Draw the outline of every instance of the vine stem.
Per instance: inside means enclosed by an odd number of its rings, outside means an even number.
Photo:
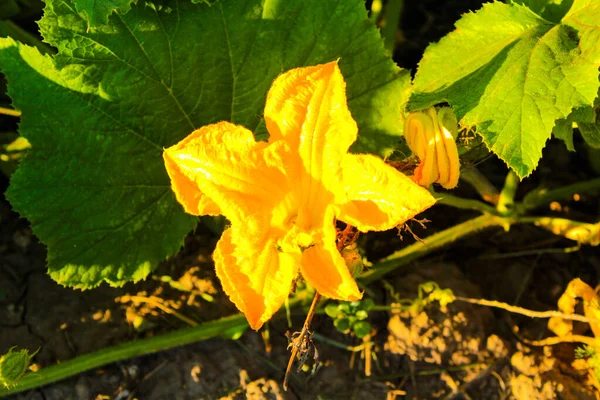
[[[300,333],[297,337],[293,338],[290,344],[292,349],[283,382],[283,388],[287,391],[289,375],[290,375],[291,369],[300,349],[307,340],[310,333],[310,326],[316,310],[319,301],[321,297],[320,293],[316,292],[304,322],[303,327]],[[353,226],[347,224],[343,231],[338,231],[336,247],[337,251],[341,253],[344,248],[354,242],[358,236],[358,232],[353,232]]]
[[[512,313],[520,314],[532,318],[549,318],[558,317],[567,320],[572,320],[587,323],[591,322],[590,318],[576,314],[566,314],[562,312],[553,310],[547,311],[536,311],[523,308],[518,306],[514,306],[503,302],[492,300],[469,298],[459,296],[455,296],[455,300],[489,307],[503,309]]]
[[[223,335],[229,332],[243,330],[249,326],[244,315],[238,314],[233,316],[205,323],[195,327],[183,329],[170,333],[125,343],[71,359],[49,367],[44,368],[37,372],[29,372],[14,387],[8,388],[0,385],[0,397],[11,395],[27,390],[43,386],[73,376],[82,372],[94,369],[117,361],[154,353],[161,350],[165,350]]]
[[[522,203],[513,203],[518,180],[514,174],[508,174],[499,202],[497,210],[480,201],[460,198],[451,195],[435,193],[438,203],[462,209],[470,209],[483,212],[481,216],[471,219],[427,237],[421,242],[417,242],[402,249],[379,261],[359,277],[360,284],[364,286],[379,279],[398,268],[404,267],[421,257],[448,244],[483,230],[494,227],[502,227],[507,232],[512,225],[523,223],[536,223],[543,217],[530,217],[522,216],[527,210],[531,210],[554,201],[572,198],[573,194],[589,192],[600,189],[600,178],[590,180],[551,190],[541,189],[536,190],[530,195],[526,196]],[[549,224],[559,218],[545,218]],[[570,221],[576,224],[582,224],[575,221]]]
[[[554,201],[569,200],[576,194],[584,193],[596,190],[600,190],[600,178],[596,178],[589,180],[580,182],[570,185],[550,190],[543,188],[539,188],[528,193],[524,198],[522,202],[518,205],[521,213],[531,210]]]
[[[0,397],[6,396],[46,385],[117,361],[149,354],[208,339],[236,330],[240,331],[247,328],[247,321],[243,315],[239,314],[203,324],[196,327],[188,328],[166,334],[125,343],[71,359],[26,375],[18,384],[10,389],[0,386]],[[407,265],[419,258],[450,243],[490,227],[502,227],[507,230],[513,223],[528,222],[526,217],[498,216],[499,210],[492,211],[486,204],[480,202],[476,204],[471,201],[444,194],[441,203],[460,208],[469,208],[485,212],[482,215],[425,238],[426,243],[417,242],[400,250],[385,258],[361,275],[359,282],[364,286],[399,268]],[[553,201],[571,198],[576,193],[582,193],[600,189],[600,177],[553,190],[540,189],[525,197],[522,203],[515,204],[515,212],[520,214]],[[581,338],[575,336],[574,341]]]
[[[479,231],[492,227],[503,227],[508,230],[511,222],[506,218],[499,217],[487,213],[483,215],[469,220],[437,233],[429,236],[422,241],[417,242],[402,249],[390,255],[374,265],[359,277],[359,281],[363,286],[380,279],[389,273],[401,267],[406,266],[424,255],[455,241]]]
[[[316,308],[321,296],[318,292],[316,292],[307,315],[305,320],[303,326],[302,330],[300,334],[296,339],[291,342],[292,348],[289,360],[287,366],[286,371],[283,382],[283,387],[287,392],[288,385],[288,381],[292,366],[296,358],[301,347],[305,337],[309,334],[310,325],[314,316]]]
[[[0,107],[0,114],[16,117],[20,117],[22,113],[18,110],[4,107]]]

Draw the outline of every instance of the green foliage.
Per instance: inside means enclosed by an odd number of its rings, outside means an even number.
[[[366,299],[361,301],[348,302],[330,303],[325,307],[325,313],[333,319],[334,325],[338,331],[345,334],[353,332],[356,337],[362,338],[371,332],[371,326],[366,320],[368,317],[368,313],[374,306],[372,299]]]
[[[600,357],[597,352],[596,349],[587,345],[585,345],[575,349],[575,358],[580,359],[584,358],[588,358],[587,362],[588,366],[593,372],[597,379],[600,381]]]
[[[579,123],[578,126],[579,130],[583,137],[586,141],[591,147],[596,149],[600,149],[600,122],[595,123]]]
[[[40,27],[45,40],[60,49],[56,57],[42,56],[37,50],[8,39],[0,39],[0,65],[9,82],[9,92],[15,107],[23,111],[20,134],[28,139],[33,147],[13,177],[8,195],[13,207],[30,220],[37,236],[48,246],[48,263],[51,276],[59,283],[79,288],[91,288],[105,281],[115,285],[143,279],[161,260],[177,251],[185,235],[198,221],[185,214],[173,197],[162,161],[162,149],[173,145],[198,127],[225,119],[253,129],[260,139],[267,138],[262,115],[266,94],[275,76],[288,69],[340,59],[340,67],[346,79],[349,105],[362,133],[355,151],[388,153],[402,132],[398,103],[408,99],[409,73],[398,68],[385,52],[376,28],[368,21],[363,1],[344,2],[312,0],[276,1],[230,0],[208,5],[181,0],[160,8],[149,3],[134,5],[128,13],[111,13],[107,25],[90,26],[84,15],[75,11],[73,0],[48,0]]]
[[[113,12],[117,11],[121,14],[127,13],[131,8],[131,2],[137,2],[137,0],[73,0],[73,3],[78,12],[83,13],[88,21],[90,26],[96,26],[108,23],[108,18]]]
[[[0,135],[0,171],[6,175],[9,176],[16,170],[18,161],[23,157],[27,150],[31,147],[28,141],[22,137],[20,137],[14,132],[5,132]]]
[[[436,282],[430,281],[419,285],[417,298],[413,299],[400,299],[392,292],[393,297],[395,297],[395,301],[400,305],[400,309],[408,311],[413,315],[417,315],[419,313],[428,305],[435,302],[439,303],[441,307],[445,307],[456,299],[451,289],[441,289]]]
[[[32,359],[35,354],[31,355],[29,353],[26,349],[15,351],[13,347],[5,354],[0,357],[0,384],[4,385],[7,389],[17,384],[25,374],[29,368]]]
[[[42,9],[43,5],[42,0],[3,0],[0,3],[0,19],[7,19],[17,17],[21,17],[33,13],[38,12]]]
[[[451,103],[462,126],[475,126],[487,146],[511,167],[521,178],[527,176],[536,168],[541,152],[557,121],[568,117],[574,109],[592,105],[599,89],[598,70],[600,63],[600,0],[575,0],[569,9],[568,1],[556,3],[550,8],[550,2],[523,1],[542,14],[543,18],[521,4],[488,3],[475,13],[466,13],[456,24],[456,30],[428,47],[420,63],[414,82],[415,89],[410,102],[410,109],[420,109],[442,102]]]
[[[536,14],[551,22],[559,23],[572,6],[574,0],[512,0],[507,3],[514,3],[526,6]]]

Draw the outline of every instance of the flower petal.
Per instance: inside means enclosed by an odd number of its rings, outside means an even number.
[[[438,109],[431,107],[421,112],[410,113],[406,120],[404,135],[411,150],[418,156],[421,161],[420,165],[415,169],[413,180],[419,184],[426,187],[436,182],[448,189],[454,188],[458,182],[460,168],[458,152],[455,140],[457,132],[457,120],[449,106]]]
[[[216,271],[225,292],[236,306],[246,317],[252,329],[258,330],[281,306],[290,293],[292,281],[296,277],[298,270],[300,253],[292,254],[277,251],[275,241],[265,236],[258,240],[254,237],[241,237],[231,228],[225,231],[219,241],[213,254]],[[239,241],[243,241],[247,245],[242,248],[235,244]]]
[[[453,189],[458,183],[460,171],[460,165],[458,151],[455,138],[458,134],[457,129],[457,121],[451,108],[447,107],[443,107],[438,110],[438,122],[440,134],[439,139],[436,144],[440,175],[439,183],[446,189]],[[443,167],[440,160],[444,158]]]
[[[321,294],[330,298],[349,301],[357,300],[363,297],[343,258],[340,254],[336,247],[336,232],[333,219],[333,213],[329,210],[321,239],[311,247],[307,249],[302,253],[301,264],[301,271],[303,278]]]
[[[186,213],[194,215],[217,215],[221,214],[220,208],[200,190],[196,184],[178,168],[176,163],[169,157],[165,153],[163,156],[166,168],[170,177],[171,183],[171,187],[179,203],[183,206]]]
[[[376,157],[369,155],[354,155],[348,154],[344,160],[341,172],[341,179],[346,191],[346,201],[338,206],[338,218],[364,232],[374,230],[378,231],[390,229],[404,222],[433,205],[435,200],[429,191],[418,185],[403,174]]]
[[[419,158],[421,162],[414,172],[413,180],[420,185],[427,187],[439,179],[439,173],[437,167],[436,137],[437,123],[437,116],[433,107],[423,112],[418,112],[412,113],[406,118],[404,135],[407,141],[409,147]]]
[[[289,191],[288,184],[290,172],[284,162],[288,150],[284,143],[269,145],[263,142],[256,143],[251,132],[243,127],[226,122],[220,122],[197,130],[177,144],[165,150],[163,155],[174,191],[186,210],[195,214],[212,213],[223,213],[231,222],[244,220],[251,215],[262,215],[267,219],[274,208],[279,204]]]
[[[347,105],[344,80],[336,61],[330,63],[311,67],[293,69],[279,76],[273,84],[268,94],[265,109],[265,119],[267,128],[270,134],[270,142],[281,140],[286,141],[291,149],[298,149],[299,164],[303,167],[303,173],[297,189],[301,195],[301,209],[316,210],[319,202],[328,201],[332,195],[323,193],[334,187],[338,170],[344,155],[357,136],[357,126],[351,115]],[[313,224],[322,217],[323,212],[316,212],[311,219]]]

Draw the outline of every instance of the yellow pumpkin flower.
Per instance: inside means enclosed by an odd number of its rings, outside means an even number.
[[[213,256],[217,274],[224,290],[234,304],[244,313],[253,329],[259,329],[283,304],[298,273],[321,294],[334,299],[353,300],[361,298],[362,294],[336,247],[336,218],[354,226],[361,231],[389,229],[408,220],[434,203],[433,197],[425,190],[375,156],[349,154],[348,149],[357,137],[357,127],[348,109],[343,78],[336,61],[327,64],[290,70],[277,78],[268,93],[264,115],[270,137],[268,142],[257,142],[249,129],[227,122],[221,122],[199,128],[179,143],[165,150],[164,160],[176,198],[188,213],[196,215],[224,215],[232,223],[218,242]]]
[[[421,112],[410,113],[405,121],[404,135],[411,151],[418,156],[421,162],[414,172],[413,179],[417,184],[426,187],[437,182],[447,189],[454,188],[458,182],[460,167],[457,147],[455,141],[458,132],[456,118],[449,107],[444,107],[437,110],[433,106]]]

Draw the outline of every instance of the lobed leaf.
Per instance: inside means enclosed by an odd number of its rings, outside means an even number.
[[[171,146],[201,126],[224,120],[247,126],[261,139],[267,138],[262,114],[267,90],[279,73],[295,67],[322,63],[338,59],[346,81],[350,109],[361,131],[354,151],[389,153],[402,133],[398,103],[408,99],[410,79],[408,72],[398,69],[385,52],[376,28],[368,21],[363,1],[305,0],[228,0],[206,5],[184,0],[168,3],[170,7],[160,7],[150,2],[139,2],[125,14],[118,10],[109,16],[106,25],[90,25],[85,15],[77,11],[74,0],[48,0],[40,27],[46,41],[59,49],[57,56],[42,56],[37,50],[9,39],[0,39],[0,69],[6,74],[14,106],[23,112],[20,132],[33,147],[13,177],[7,196],[15,209],[29,219],[37,236],[48,246],[48,264],[51,276],[60,283],[80,288],[94,287],[105,281],[115,285],[142,279],[164,258],[175,253],[198,220],[185,214],[171,192],[162,160],[162,149]]]
[[[487,3],[478,12],[465,14],[456,24],[456,30],[437,43],[429,46],[420,64],[414,83],[415,89],[409,104],[410,109],[421,109],[440,102],[448,102],[454,107],[461,124],[465,126],[476,126],[486,145],[522,177],[529,175],[536,167],[545,143],[550,136],[557,120],[566,118],[574,108],[593,105],[599,87],[598,70],[600,63],[600,0],[575,0],[569,10],[559,22],[552,22],[539,16],[525,6],[517,4]],[[554,15],[564,15],[564,8],[559,8]]]
[[[113,12],[117,11],[124,14],[131,9],[131,3],[138,0],[74,0],[74,5],[77,11],[84,14],[89,23],[90,26],[96,26],[108,23],[108,18]]]

